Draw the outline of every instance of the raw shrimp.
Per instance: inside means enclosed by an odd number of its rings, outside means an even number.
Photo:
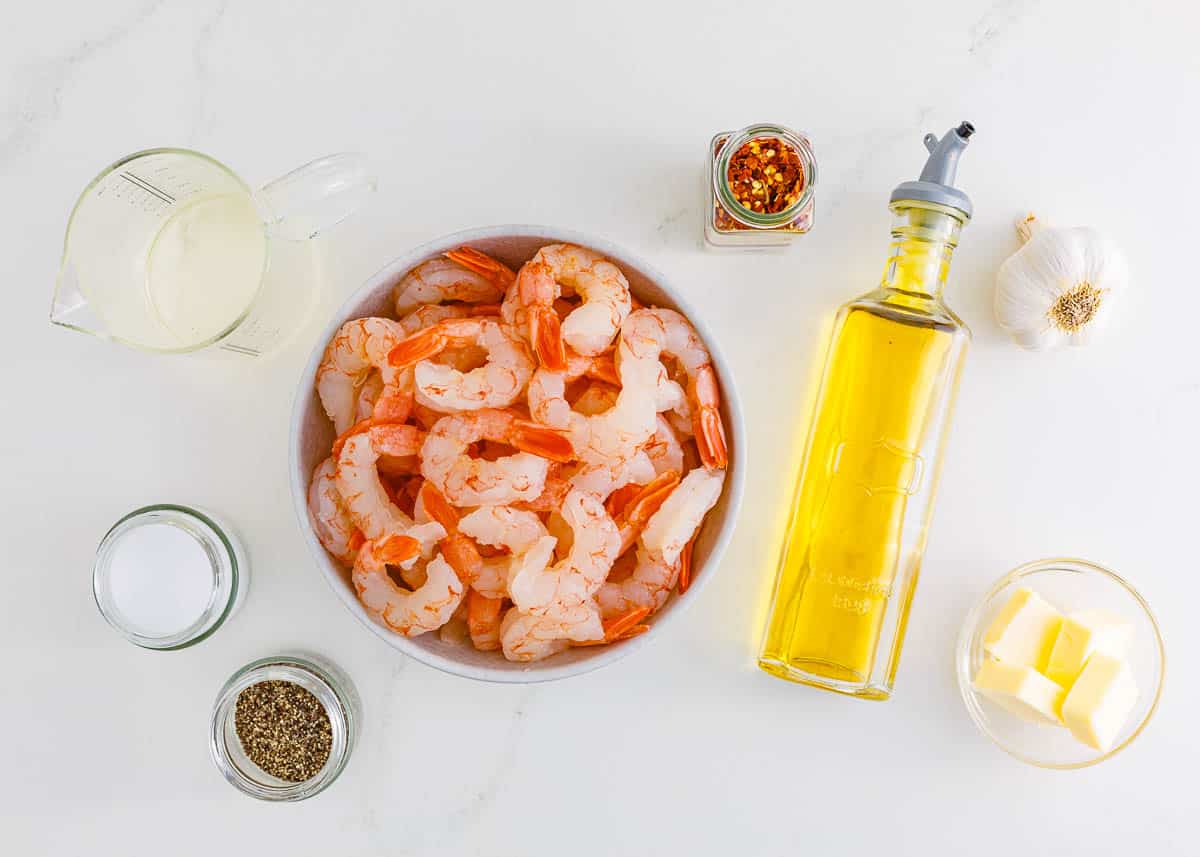
[[[455,570],[460,579],[477,591],[491,598],[502,598],[507,595],[506,584],[508,571],[507,558],[502,561],[482,557],[475,543],[460,527],[459,513],[436,488],[427,482],[422,485],[416,501],[415,512],[418,521],[428,519],[438,522],[448,533],[442,543],[442,554]]]
[[[518,273],[515,285],[506,296],[501,312],[509,322],[522,330],[528,330],[528,337],[543,366],[560,371],[566,365],[564,342],[581,354],[596,355],[607,349],[631,306],[628,284],[624,276],[616,266],[589,250],[571,245],[544,246]],[[564,285],[583,299],[583,304],[571,310],[561,322],[557,309]]]
[[[566,385],[575,379],[586,376],[607,381],[614,384],[619,383],[611,357],[584,357],[568,353],[566,371],[556,372],[543,367],[534,372],[528,386],[527,397],[532,419],[554,428],[565,429],[570,427],[572,408],[566,397]],[[610,406],[615,403],[615,395]]]
[[[489,598],[472,589],[467,596],[468,611],[467,624],[472,644],[478,651],[493,651],[501,648],[501,614],[504,602],[504,598]]]
[[[616,393],[611,407],[592,416],[574,411],[566,398],[565,392],[572,368],[562,371],[557,372],[544,368],[538,370],[529,385],[528,398],[532,418],[556,428],[565,429],[576,453],[586,463],[615,467],[621,465],[654,434],[657,426],[652,384],[645,374],[629,372],[630,378]],[[598,372],[607,372],[603,362],[596,363],[594,358],[581,358],[592,361]],[[573,369],[584,375],[587,370],[579,362]]]
[[[481,544],[505,549],[514,556],[524,554],[541,538],[547,534],[545,526],[537,515],[532,512],[515,509],[507,506],[481,506],[460,519],[458,528]]]
[[[680,483],[680,474],[676,471],[666,471],[648,483],[637,488],[622,506],[621,510],[614,518],[621,536],[621,544],[618,553],[623,554],[633,545],[648,523]]]
[[[585,463],[616,467],[622,465],[640,449],[654,434],[657,426],[652,387],[638,385],[637,379],[631,379],[628,383],[624,383],[612,407],[599,414],[588,416],[574,412],[569,415],[568,437],[579,459]]]
[[[571,406],[575,411],[586,416],[592,416],[603,413],[612,408],[616,403],[620,389],[607,383],[596,382],[589,385]]]
[[[653,479],[655,474],[653,465],[645,453],[636,450],[630,457],[609,463],[586,463],[575,465],[552,464],[549,469],[542,492],[534,499],[521,504],[522,508],[541,513],[558,511],[571,490],[581,490],[603,500],[616,490],[628,484],[642,485]]]
[[[642,448],[652,463],[656,474],[660,475],[668,471],[684,472],[684,450],[670,422],[660,413],[657,419],[657,428],[655,433]]]
[[[494,303],[500,301],[516,276],[507,266],[468,246],[446,252],[443,256],[426,261],[412,270],[398,283],[393,292],[396,316],[402,317],[420,305],[459,301],[469,303]]]
[[[413,370],[409,368],[399,370],[393,378],[394,387],[389,393],[389,400],[376,407],[384,388],[383,376],[374,368],[358,389],[355,418],[358,422],[373,416],[378,419],[396,422],[405,422],[415,406],[413,399]],[[429,304],[420,306],[399,321],[399,326],[408,337],[443,320],[498,313],[498,305],[478,306]],[[436,357],[438,362],[462,371],[466,371],[482,364],[487,358],[487,352],[475,346],[447,349]]]
[[[346,509],[335,483],[336,465],[332,457],[322,462],[314,472],[310,485],[308,497],[308,508],[311,525],[320,542],[330,554],[346,565],[352,565],[363,540],[362,534],[355,526]]]
[[[459,520],[458,527],[459,531],[471,537],[476,543],[506,550],[504,554],[494,557],[480,557],[479,583],[473,584],[481,593],[494,597],[507,596],[507,582],[512,559],[524,554],[541,538],[547,535],[546,527],[534,512],[515,509],[507,506],[482,506]]]
[[[522,556],[514,558],[509,572],[508,589],[514,604],[523,612],[536,616],[543,616],[561,623],[568,628],[567,637],[572,640],[591,640],[603,636],[594,595],[603,583],[619,552],[622,537],[600,500],[584,492],[574,491],[565,499],[561,513],[573,533],[573,543],[565,559],[549,565],[547,549],[553,550],[555,538],[546,536]]]
[[[593,638],[584,640],[571,640],[570,636],[574,630],[572,626],[547,618],[527,614],[514,607],[509,610],[501,623],[500,640],[504,656],[510,660],[520,662],[532,662],[556,654],[573,645],[582,646],[610,643],[636,636],[649,630],[649,626],[638,623],[650,612],[646,608],[637,608],[599,623],[599,629]]]
[[[371,417],[374,412],[375,405],[384,388],[383,376],[376,370],[372,370],[364,382],[359,386],[356,401],[354,420],[358,422]]]
[[[407,337],[446,320],[499,315],[499,304],[427,304],[418,307],[399,321]],[[447,348],[434,358],[434,362],[444,364],[463,371],[468,371],[484,363],[487,358],[487,352],[476,346],[466,346],[459,348]]]
[[[639,544],[636,550],[636,562],[632,575],[619,582],[606,582],[597,593],[597,600],[603,617],[607,619],[640,607],[646,607],[653,613],[662,607],[679,578],[681,564],[678,559],[673,563],[668,563],[660,556],[652,553]]]
[[[705,516],[718,500],[721,494],[726,474],[724,470],[709,471],[696,469],[687,474],[654,515],[650,519],[642,533],[641,541],[649,551],[664,558],[667,563],[674,563],[700,526]]]
[[[413,367],[417,401],[440,411],[452,412],[505,407],[513,403],[525,389],[535,367],[522,342],[506,330],[504,325],[495,319],[476,317],[445,320],[417,332],[400,343],[391,351],[388,359],[392,366],[402,369]],[[451,366],[433,363],[430,359],[449,347],[480,346],[487,352],[487,363],[464,373]]]
[[[537,496],[530,500],[519,503],[519,508],[538,513],[546,513],[553,512],[560,508],[563,501],[571,489],[570,475],[577,469],[574,465],[566,464],[559,462],[552,462],[548,467],[542,490]]]
[[[579,467],[569,479],[570,486],[574,489],[583,491],[604,500],[616,490],[630,484],[645,485],[655,478],[655,468],[648,455],[642,451],[636,451],[627,458],[611,463],[586,464]]]
[[[415,426],[386,424],[367,428],[346,437],[338,455],[335,483],[348,513],[367,539],[376,540],[390,535],[407,534],[417,539],[426,551],[447,534],[437,522],[415,528],[413,520],[391,501],[379,476],[376,463],[381,451],[393,455],[407,454],[420,448],[421,434]]]
[[[530,662],[540,660],[566,650],[570,645],[562,625],[544,617],[529,616],[513,606],[505,614],[500,627],[500,641],[504,657],[511,661],[522,662]]]
[[[379,369],[383,388],[374,405],[394,394],[401,395],[400,370],[388,364],[386,355],[405,338],[403,330],[396,321],[382,318],[364,318],[348,322],[342,326],[327,347],[322,361],[316,372],[316,384],[318,395],[326,412],[334,424],[335,431],[340,435],[354,424],[359,398],[359,388],[369,377],[373,369]]]
[[[569,461],[574,454],[569,441],[562,433],[518,418],[508,411],[486,409],[443,417],[431,429],[421,449],[422,475],[453,504],[458,506],[499,505],[536,498],[543,489],[550,460]],[[470,445],[485,438],[518,448],[518,453],[491,461],[474,458],[468,453]]]
[[[719,410],[719,391],[709,352],[692,326],[681,314],[672,310],[659,308],[639,310],[629,315],[622,326],[618,349],[618,362],[623,385],[636,376],[640,383],[672,384],[661,361],[663,354],[677,359],[688,376],[687,398],[692,415],[693,428],[703,464],[710,469],[723,468],[727,463],[727,452],[723,425]]]
[[[439,555],[426,565],[426,581],[416,590],[411,592],[396,585],[387,573],[387,566],[417,559],[421,546],[414,538],[393,535],[378,541],[367,542],[360,551],[353,570],[352,580],[361,602],[367,610],[377,616],[391,629],[405,636],[414,636],[437,629],[449,621],[463,599],[465,588],[448,563]]]
[[[564,342],[581,355],[598,355],[609,347],[631,309],[631,299],[628,282],[619,268],[593,251],[569,243],[544,246],[518,273],[516,288],[516,303],[526,314],[530,339],[543,365],[556,371],[566,364],[561,358]],[[584,301],[560,322],[553,308],[564,287],[578,295]]]
[[[706,514],[718,500],[723,486],[725,472],[698,469],[690,472],[669,495],[645,525],[638,540],[636,567],[631,575],[623,581],[606,583],[598,590],[597,598],[603,617],[608,618],[639,607],[649,607],[653,612],[661,607],[678,580],[686,547],[699,528]]]

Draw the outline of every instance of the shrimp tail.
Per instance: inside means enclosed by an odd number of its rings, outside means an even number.
[[[631,521],[644,523],[659,509],[681,481],[681,476],[677,471],[671,470],[659,475],[640,489],[631,499],[623,511],[624,517]]]
[[[387,537],[376,545],[377,554],[385,563],[397,564],[417,558],[421,552],[421,545],[416,539],[405,535],[393,535]]]
[[[575,451],[570,440],[563,432],[543,426],[533,422],[524,420],[515,420],[511,430],[510,437],[512,445],[518,449],[556,462],[565,463],[575,459]]]
[[[633,483],[629,483],[613,491],[605,502],[605,507],[609,514],[614,520],[621,516],[625,509],[641,492],[644,487]]]
[[[636,627],[640,621],[650,613],[650,607],[640,607],[632,610],[620,616],[610,620],[604,624],[605,640],[610,641],[620,639],[629,631]]]
[[[586,372],[586,376],[594,380],[599,380],[617,387],[621,386],[620,376],[616,368],[614,360],[611,354],[607,354],[592,359]]]
[[[507,289],[515,279],[515,273],[510,269],[491,257],[469,246],[464,246],[444,253],[445,257],[459,265],[487,279],[502,289]]]
[[[649,520],[659,509],[679,484],[682,479],[677,471],[671,470],[658,475],[652,481],[641,487],[627,500],[621,513],[619,528],[621,536],[621,554],[632,547],[638,536]]]
[[[651,611],[649,607],[639,607],[603,622],[604,636],[600,640],[574,642],[575,646],[601,645],[631,638],[649,630],[649,625],[639,624]]]
[[[715,373],[711,366],[705,366],[697,372],[692,382],[692,396],[697,405],[693,418],[693,429],[701,459],[707,469],[712,470],[725,468],[729,462],[724,429],[719,410],[719,393]]]
[[[441,329],[441,325],[434,325],[410,336],[399,343],[390,350],[387,358],[390,365],[401,368],[408,368],[423,360],[431,358],[444,350],[448,344],[447,338]]]
[[[467,602],[467,624],[472,644],[478,651],[493,651],[501,648],[500,632],[501,616],[504,598],[489,598],[474,590],[470,590]]]
[[[529,326],[530,340],[541,365],[552,371],[564,373],[567,369],[566,348],[562,337],[561,322],[552,307],[532,307],[529,316]]]
[[[442,493],[427,480],[422,483],[417,500],[429,516],[446,530],[447,534],[441,545],[442,555],[461,580],[470,585],[476,582],[482,572],[483,560],[473,540],[459,531],[459,514]]]
[[[423,507],[429,517],[441,525],[450,533],[457,531],[459,519],[459,515],[442,493],[436,489],[430,481],[426,480],[422,482],[418,493],[417,500]]]
[[[691,582],[692,562],[692,556],[695,539],[694,536],[686,545],[681,553],[679,563],[680,565],[677,583],[679,595],[684,594],[690,586]]]

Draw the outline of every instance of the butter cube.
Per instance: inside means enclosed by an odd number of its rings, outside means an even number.
[[[1001,609],[985,633],[983,644],[984,650],[993,657],[1013,665],[1023,665],[1044,673],[1062,622],[1061,614],[1032,590],[1022,587],[1016,591]]]
[[[1127,652],[1134,633],[1133,625],[1116,614],[1100,609],[1092,609],[1071,614],[1064,619],[1045,669],[1045,675],[1069,691],[1091,655],[1098,652],[1122,659]]]
[[[1061,725],[1060,711],[1065,695],[1064,690],[1031,667],[1021,664],[1014,664],[987,659],[977,672],[974,681],[974,687],[981,694],[1010,712],[1033,722],[1057,725]]]
[[[1138,691],[1130,669],[1123,660],[1103,653],[1095,653],[1090,656],[1062,705],[1063,721],[1074,737],[1095,749],[1106,752],[1111,748],[1138,700]]]

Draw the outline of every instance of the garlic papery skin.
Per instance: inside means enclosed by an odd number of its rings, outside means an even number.
[[[1024,245],[1002,264],[997,274],[994,307],[997,322],[1021,347],[1031,350],[1051,350],[1067,345],[1084,345],[1108,321],[1114,304],[1127,287],[1128,271],[1124,255],[1113,243],[1092,228],[1054,228],[1045,226],[1031,214],[1021,219],[1016,226]]]

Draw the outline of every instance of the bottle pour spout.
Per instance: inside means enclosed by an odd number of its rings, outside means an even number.
[[[932,134],[925,134],[924,143],[929,155],[918,180],[903,183],[894,189],[890,201],[913,200],[931,202],[951,207],[961,211],[968,220],[973,212],[972,203],[967,195],[954,186],[960,156],[975,131],[974,125],[966,120],[949,130],[940,139]]]

